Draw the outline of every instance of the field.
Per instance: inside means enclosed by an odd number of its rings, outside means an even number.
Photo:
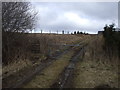
[[[118,58],[113,56],[111,62],[107,56],[106,58],[103,48],[102,48],[104,40],[102,36],[100,35],[67,35],[47,34],[26,34],[27,38],[28,37],[32,39],[29,39],[29,44],[36,44],[36,42],[39,42],[40,48],[40,53],[34,53],[29,51],[29,57],[25,59],[19,58],[19,60],[17,61],[13,60],[13,62],[3,66],[3,87],[10,87],[33,88],[48,88],[55,87],[60,88],[61,86],[59,85],[63,85],[64,87],[71,88],[94,88],[101,85],[105,86],[109,86],[113,88],[118,88],[118,72],[119,74],[118,67],[118,63],[119,59]],[[39,57],[39,58],[35,60],[36,59],[32,58],[34,60],[32,60],[28,58],[32,56],[32,57]],[[51,49],[50,56],[48,56],[49,52],[47,51]],[[15,87],[14,83],[16,83]],[[72,45],[74,46],[69,46]],[[80,52],[79,54],[77,53]],[[13,83],[13,84],[9,84],[12,83]]]
[[[23,0],[22,2],[12,1],[10,2],[0,2],[1,3],[0,7],[2,8],[0,12],[1,14],[1,36],[2,34],[1,40],[1,44],[2,53],[1,55],[2,59],[0,71],[0,78],[2,81],[0,88],[5,89],[33,89],[48,88],[52,89],[56,88],[60,90],[66,88],[74,89],[74,88],[78,89],[85,88],[85,89],[92,88],[95,90],[102,89],[106,90],[107,89],[119,89],[120,87],[120,54],[120,28],[118,20],[118,8],[120,8],[120,2],[99,2],[72,2],[70,1],[58,3],[54,2],[33,2],[33,0],[28,2]]]
[[[54,56],[54,53],[58,52],[62,52],[68,48],[68,46],[62,46],[60,45],[67,44],[74,44],[80,42],[84,39],[90,36],[83,36],[67,35],[58,35],[50,34],[52,35],[46,34],[27,34],[27,35],[23,37],[26,39],[25,37],[28,37],[29,39],[29,40],[25,42],[27,42],[26,46],[28,46],[28,47],[37,40],[39,41],[40,45],[40,53],[33,53],[30,49],[28,52],[24,52],[26,50],[23,50],[24,48],[20,50],[19,51],[19,52],[14,54],[16,57],[19,56],[21,57],[17,58],[11,58],[13,59],[12,62],[11,62],[7,65],[3,65],[2,70],[3,78],[10,77],[12,75],[17,75],[13,77],[15,77],[19,76],[19,73],[22,73],[20,72],[37,66],[41,64],[41,62],[42,62],[48,58],[47,55],[49,53],[48,50],[50,47],[51,51],[51,52]],[[40,58],[35,60],[34,57],[35,57],[37,56]],[[53,45],[47,45],[49,44],[59,44],[55,46]],[[22,52],[22,53],[18,53],[20,52]],[[20,48],[22,48],[21,46]]]

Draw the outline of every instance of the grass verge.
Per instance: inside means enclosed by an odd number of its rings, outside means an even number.
[[[93,88],[100,85],[104,84],[108,84],[109,86],[118,88],[118,75],[116,71],[117,71],[114,67],[110,65],[100,64],[99,62],[95,62],[91,60],[90,61],[86,61],[80,62],[78,63],[76,68],[75,71],[74,75],[75,79],[74,77],[74,82],[75,88]]]

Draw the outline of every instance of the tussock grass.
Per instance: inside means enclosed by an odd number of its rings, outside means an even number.
[[[20,71],[21,70],[25,69],[26,68],[30,68],[35,67],[40,64],[42,60],[46,59],[47,58],[42,55],[40,59],[34,62],[31,60],[27,59],[15,61],[11,63],[10,63],[7,65],[2,67],[2,72],[3,78],[4,78],[11,75],[16,73]],[[21,73],[22,73],[22,72],[21,71]]]
[[[20,61],[16,61],[7,65],[8,66],[3,66],[2,68],[3,78],[4,78],[12,74],[13,74],[18,71],[22,69],[23,68],[25,68],[27,66],[32,66],[32,62],[29,60],[18,60]]]
[[[118,75],[115,69],[117,69],[111,66],[112,65],[101,64],[91,60],[88,60],[78,63],[77,67],[75,71],[76,73],[73,75],[75,76],[74,81],[75,88],[93,88],[100,85],[104,84],[108,84],[109,86],[118,88]]]
[[[106,55],[103,48],[104,42],[104,40],[102,36],[100,35],[101,36],[96,36],[91,39],[88,44],[86,48],[85,47],[85,52],[84,56],[83,61],[78,63],[74,73],[74,84],[76,88],[93,88],[100,85],[107,84],[112,87],[114,87],[118,88],[118,67],[119,61],[118,57],[112,56],[112,60],[109,59]]]

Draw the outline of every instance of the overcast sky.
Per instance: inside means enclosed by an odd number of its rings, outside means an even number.
[[[50,31],[54,33],[58,30],[60,34],[62,30],[65,30],[67,32],[69,31],[70,33],[76,31],[74,30],[79,31],[77,30],[89,33],[96,33],[100,30],[103,30],[103,28],[105,25],[106,24],[116,23],[116,27],[117,26],[118,12],[118,3],[116,2],[73,2],[75,3],[69,2],[36,2],[32,2],[33,6],[36,10],[38,12],[36,26],[36,32],[40,32],[41,28],[44,32],[50,32]]]

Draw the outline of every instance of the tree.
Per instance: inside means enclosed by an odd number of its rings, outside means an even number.
[[[83,34],[83,32],[80,32],[80,34]]]
[[[118,53],[115,53],[117,50],[119,54],[120,52],[120,32],[115,31],[115,27],[114,29],[115,24],[110,24],[112,25],[107,26],[109,25],[105,25],[104,29],[103,36],[105,40],[105,43],[104,48],[106,49],[104,49],[109,56],[110,57],[114,54],[118,55],[116,54]],[[120,54],[119,55],[120,57]]]
[[[74,34],[76,34],[76,31],[74,31]]]
[[[78,32],[77,30],[77,34],[80,34],[79,30]]]
[[[2,51],[4,59],[3,61],[5,61],[5,59],[8,60],[8,57],[11,56],[12,53],[14,56],[13,51],[11,54],[11,52],[14,48],[16,44],[15,44],[16,42],[20,44],[21,42],[22,44],[22,42],[18,40],[23,40],[23,38],[20,33],[28,32],[34,29],[35,22],[35,18],[37,14],[37,13],[34,12],[31,7],[31,3],[29,2],[2,2]]]
[[[9,32],[21,32],[30,31],[34,28],[34,24],[36,13],[34,13],[30,7],[31,7],[31,6],[30,2],[2,2],[2,31],[4,32],[8,31]]]

